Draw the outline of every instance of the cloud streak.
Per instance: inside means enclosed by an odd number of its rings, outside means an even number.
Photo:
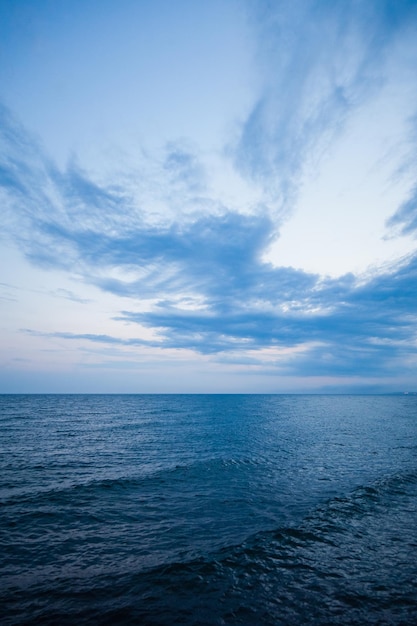
[[[249,6],[256,28],[264,85],[257,102],[243,125],[241,134],[236,145],[235,162],[245,175],[253,177],[269,189],[270,202],[280,214],[285,214],[292,209],[305,171],[317,168],[333,139],[342,132],[350,115],[385,86],[393,57],[398,54],[398,42],[405,38],[416,35],[417,10],[414,2],[409,0],[372,2],[365,3],[355,0],[348,2],[292,2],[288,0],[277,3],[262,0]],[[411,57],[402,54],[400,62],[411,70],[417,58],[415,49]]]

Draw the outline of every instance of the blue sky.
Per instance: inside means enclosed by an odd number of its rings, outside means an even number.
[[[417,2],[401,0],[214,0],[209,3],[189,0],[36,0],[0,0],[0,198],[2,210],[0,296],[1,392],[232,392],[389,392],[417,390]]]

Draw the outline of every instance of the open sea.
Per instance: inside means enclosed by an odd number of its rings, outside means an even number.
[[[200,625],[320,625],[417,625],[417,396],[235,395],[0,395],[0,621],[2,625]]]

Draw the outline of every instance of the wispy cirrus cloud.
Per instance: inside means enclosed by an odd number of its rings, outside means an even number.
[[[83,298],[79,296],[72,291],[67,289],[59,288],[51,292],[51,295],[55,297],[65,299],[74,302],[82,304],[88,304],[92,302],[92,300],[88,298]]]
[[[36,337],[46,337],[58,339],[71,340],[75,341],[80,340],[85,340],[89,342],[118,346],[156,346],[155,342],[152,342],[138,338],[131,338],[125,339],[103,334],[83,333],[61,332],[43,332],[32,329],[21,329],[21,332]]]
[[[48,264],[48,253],[52,264],[75,263],[75,257],[72,253],[77,241],[82,256],[83,243],[90,237],[93,244],[95,233],[103,238],[103,255],[106,247],[105,238],[126,240],[147,229],[155,233],[162,232],[176,221],[193,221],[201,212],[220,213],[222,209],[218,202],[205,195],[204,169],[196,154],[180,142],[169,142],[159,156],[142,155],[137,169],[115,174],[113,181],[100,182],[92,179],[78,164],[74,158],[70,160],[66,169],[62,171],[49,159],[38,140],[27,132],[14,118],[6,107],[0,105],[0,185],[7,223],[24,250],[36,262]],[[49,250],[48,242],[50,237],[62,246],[61,253]],[[32,236],[33,228],[38,235],[37,242]]]
[[[409,44],[406,52],[398,51],[402,39],[411,41],[416,34],[417,9],[415,3],[409,0],[372,2],[365,3],[354,0],[350,2],[272,2],[262,0],[248,6],[256,27],[260,65],[262,69],[263,84],[258,100],[244,123],[235,148],[235,163],[245,173],[268,187],[271,203],[281,214],[293,209],[303,174],[308,170],[315,169],[335,137],[343,131],[350,116],[370,98],[375,96],[398,71],[398,64],[412,72],[417,58],[416,47]]]
[[[417,186],[413,188],[409,198],[402,204],[391,218],[386,222],[389,229],[395,232],[398,232],[402,235],[412,234],[415,235],[417,228]]]

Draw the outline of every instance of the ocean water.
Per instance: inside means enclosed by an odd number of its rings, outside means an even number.
[[[417,396],[175,395],[0,395],[0,620],[2,624],[105,625],[318,624],[417,624]]]

